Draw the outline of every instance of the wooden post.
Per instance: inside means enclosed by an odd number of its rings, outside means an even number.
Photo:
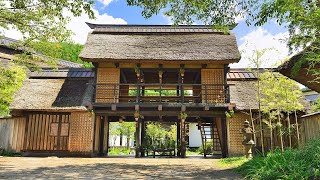
[[[181,148],[180,150],[181,147],[181,143],[180,145],[181,139],[180,124],[181,124],[178,120],[177,123],[177,156],[180,157],[181,155]]]
[[[142,127],[141,132],[141,157],[145,157],[145,148],[144,150],[146,142],[144,141],[146,140],[145,137],[146,131],[145,133],[146,128],[145,130],[146,126],[144,125],[146,125],[144,120],[142,120],[141,125],[141,129]]]
[[[104,116],[106,121],[105,123],[107,123],[107,131],[106,138],[107,136],[106,143],[106,156],[108,156],[109,148],[109,135],[110,123],[108,117],[109,116]]]
[[[140,132],[141,134],[140,129],[140,117],[137,122],[136,120],[136,133],[135,131],[136,142],[135,147],[136,145],[135,149],[136,153],[135,156],[136,158],[141,157],[140,152],[141,154],[140,150],[141,146],[141,136]]]
[[[104,126],[105,120],[104,116],[100,116],[100,124],[99,139],[99,156],[103,156],[104,154],[103,150],[105,149],[103,147],[104,143],[104,133],[105,135],[104,130]]]
[[[222,117],[221,120],[221,124],[222,140],[222,157],[224,158],[228,157],[228,145],[227,130],[226,117]]]
[[[185,119],[181,119],[181,128],[180,126],[181,134],[181,157],[184,158],[186,157],[186,147],[185,132]]]

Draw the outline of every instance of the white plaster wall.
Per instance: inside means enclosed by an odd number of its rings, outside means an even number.
[[[190,123],[189,126],[189,147],[198,147],[202,146],[202,144],[200,130],[198,130],[197,123]]]

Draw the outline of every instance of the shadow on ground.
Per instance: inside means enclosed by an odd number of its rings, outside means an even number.
[[[197,166],[190,164],[188,166],[180,165],[168,165],[163,163],[156,165],[148,165],[147,160],[145,165],[132,163],[128,164],[118,163],[99,163],[87,165],[71,165],[51,167],[42,167],[34,169],[13,170],[8,166],[4,166],[0,164],[0,179],[200,179],[198,180],[207,179],[239,179],[239,176],[230,169],[224,170],[215,170],[210,167],[206,168]]]

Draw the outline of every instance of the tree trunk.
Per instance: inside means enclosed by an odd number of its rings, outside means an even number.
[[[282,125],[280,116],[280,112],[278,109],[278,117],[279,129],[280,141],[281,147],[281,151],[284,152],[284,147],[282,133]]]
[[[130,142],[130,136],[127,136],[127,144],[126,145],[128,150],[130,148],[130,144],[129,146]]]
[[[292,148],[292,144],[291,131],[290,115],[290,114],[288,111],[287,115],[288,127],[288,133],[289,137],[288,135],[289,139],[289,147]]]
[[[250,115],[252,127],[252,128],[255,133],[255,127],[253,117],[252,110],[250,107]],[[256,141],[257,143],[256,139],[256,135],[254,132],[253,137],[255,144],[254,146],[256,146]]]
[[[272,152],[274,148],[272,147],[274,146],[273,143],[273,134],[272,121],[270,117],[269,117],[270,131],[270,144],[271,148],[270,146],[271,150]]]
[[[260,137],[261,143],[263,157],[265,154],[264,149],[264,145],[263,130],[262,122],[261,113],[261,104],[260,89],[260,80],[258,80],[258,101],[259,115],[258,120],[259,118],[260,135]],[[258,71],[258,77],[260,77],[259,72],[259,68]]]

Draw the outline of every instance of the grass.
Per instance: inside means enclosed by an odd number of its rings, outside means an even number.
[[[0,149],[0,156],[13,157],[20,156],[23,154],[15,152],[11,151],[7,151],[3,149]]]
[[[222,166],[223,167],[231,168],[235,168],[239,167],[248,161],[250,161],[244,157],[246,156],[238,156],[240,157],[235,157],[225,158],[218,161],[218,165]]]
[[[259,156],[255,157],[251,160],[246,162],[236,169],[241,174],[247,179],[265,179],[269,180],[278,179],[320,179],[320,140],[315,140],[310,142],[300,149],[288,149],[283,152],[277,150],[270,152],[264,157]]]
[[[119,147],[115,147],[111,148],[108,154],[111,155],[130,155],[130,148],[128,149],[124,147],[125,148]]]

